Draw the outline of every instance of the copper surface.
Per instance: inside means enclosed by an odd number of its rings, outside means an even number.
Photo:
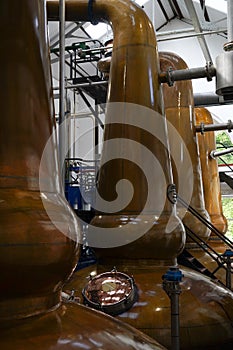
[[[181,294],[179,298],[180,308],[180,333],[181,349],[189,350],[192,349],[204,350],[209,349],[215,350],[224,349],[231,349],[233,342],[233,328],[232,324],[233,316],[233,293],[217,285],[204,276],[183,266],[181,270],[184,275],[181,285]],[[138,290],[139,299],[130,310],[117,316],[117,318],[141,330],[151,337],[170,349],[170,301],[162,287],[162,275],[167,272],[167,266],[156,266],[156,262],[142,259],[139,265],[137,260],[124,260],[117,266],[119,271],[122,271],[128,274],[133,274]],[[98,272],[108,271],[111,265],[98,265],[89,267],[78,272],[73,275],[65,288],[76,290],[75,295],[81,297],[81,290],[85,286],[87,275],[96,273],[98,267]]]
[[[57,310],[35,317],[23,320],[12,325],[9,327],[6,323],[5,327],[0,329],[0,348],[6,350],[57,350],[78,349],[131,350],[140,350],[144,349],[153,350],[166,349],[144,334],[121,322],[111,317],[78,304],[70,303],[63,303]]]
[[[157,47],[153,27],[147,16],[140,7],[129,1],[122,1],[118,2],[112,1],[94,1],[93,6],[93,14],[97,18],[111,21],[114,33],[114,39],[109,80],[108,103],[115,103],[119,102],[123,104],[108,107],[105,123],[104,141],[114,139],[114,152],[122,154],[122,139],[129,140],[129,147],[131,154],[131,159],[137,159],[142,165],[146,160],[142,158],[142,155],[130,147],[130,139],[146,147],[153,153],[160,163],[163,170],[165,179],[156,177],[155,171],[151,170],[150,178],[154,178],[155,204],[162,200],[165,201],[164,209],[158,221],[155,210],[151,204],[152,210],[137,218],[144,206],[148,195],[147,180],[143,172],[131,162],[119,157],[100,168],[98,183],[98,191],[105,200],[111,201],[115,199],[116,193],[116,183],[122,179],[128,179],[134,187],[134,196],[132,201],[118,213],[96,215],[92,222],[95,226],[116,228],[125,227],[125,234],[130,236],[135,224],[151,221],[151,229],[141,238],[129,245],[105,250],[99,250],[98,254],[103,257],[114,256],[120,258],[130,256],[138,257],[142,255],[141,244],[145,244],[144,251],[145,257],[174,260],[178,253],[184,248],[184,230],[175,212],[175,208],[166,198],[167,187],[172,181],[171,166],[168,151],[166,125],[163,115],[160,125],[146,118],[147,108],[160,114],[162,113],[162,103],[160,87],[158,80],[158,62]],[[75,7],[76,1],[66,1],[66,12],[67,20],[82,20],[87,15],[83,8],[83,1],[78,2],[79,12]],[[131,125],[125,125],[124,121],[133,116],[135,109],[130,104],[140,105],[141,121],[141,128]],[[55,9],[55,1],[47,1],[48,18],[54,19],[58,14]],[[157,128],[159,133],[164,135],[164,145],[147,131],[142,129],[146,121],[152,134],[156,134]],[[103,146],[101,165],[111,154],[112,150],[108,147]],[[171,234],[164,234],[169,218],[175,227]],[[121,115],[122,123],[114,124],[115,115]]]
[[[0,146],[0,263],[2,268],[0,283],[0,320],[23,317],[40,313],[48,309],[52,309],[60,304],[60,293],[63,283],[71,273],[77,262],[78,254],[78,244],[58,230],[55,224],[62,224],[74,238],[78,238],[79,230],[77,220],[63,197],[59,182],[55,141],[52,142],[54,149],[49,158],[43,163],[40,181],[43,185],[44,191],[40,193],[39,182],[39,167],[44,148],[54,129],[52,121],[53,111],[52,93],[48,52],[46,27],[43,2],[26,0],[22,3],[17,1],[10,2],[2,1],[0,7],[0,31],[2,52],[0,56],[2,87],[0,91],[1,111]],[[54,221],[52,223],[43,205],[42,196],[47,203],[53,216]]]
[[[216,149],[216,143],[214,130],[209,132],[205,132],[204,134],[198,133],[198,144],[200,156],[202,176],[206,210],[207,210],[210,216],[212,224],[221,232],[224,233],[227,231],[227,220],[223,214],[222,205],[220,185],[217,160],[210,157],[209,155],[211,151]],[[207,125],[209,124],[213,124],[213,120],[211,114],[207,109],[203,108],[195,108],[196,125],[203,123]],[[213,236],[213,233],[210,234]]]
[[[2,74],[2,88],[0,92],[2,119],[0,131],[0,246],[1,280],[0,305],[0,348],[5,350],[58,349],[132,349],[139,350],[143,348],[154,349],[165,349],[155,341],[126,325],[111,318],[79,305],[71,303],[65,305],[61,303],[61,288],[77,263],[78,255],[78,237],[79,229],[77,220],[62,194],[57,163],[55,138],[52,136],[51,151],[42,163],[39,177],[39,168],[43,150],[54,129],[53,119],[52,96],[44,5],[44,1],[30,0],[14,1],[2,1],[0,5],[1,46],[3,50],[0,59]],[[58,230],[57,226],[63,228],[66,234]],[[45,202],[48,213],[43,206]]]
[[[182,143],[178,144],[176,140],[169,138],[169,141],[171,149],[178,154],[175,165],[173,166],[174,180],[178,190],[178,194],[183,193],[189,188],[193,191],[191,199],[190,205],[201,214],[204,218],[209,219],[209,216],[205,208],[200,162],[198,151],[194,125],[195,125],[192,85],[191,81],[177,81],[170,88],[167,84],[163,84],[163,89],[165,109],[167,119],[176,129],[179,133],[185,146],[186,146],[192,161],[192,168],[187,168],[183,165],[185,164],[183,147]],[[160,62],[161,70],[165,71],[169,68],[176,69],[186,69],[188,68],[185,62],[177,54],[166,52],[160,52]],[[188,211],[182,219],[185,225],[203,239],[207,239],[211,232],[193,216]],[[182,170],[182,182],[178,182],[181,180],[177,176],[176,167]],[[184,209],[179,207],[179,212],[183,215]],[[193,184],[190,180],[193,175]]]
[[[115,139],[114,152],[122,153],[122,139],[129,140],[130,157],[143,165],[146,161],[138,151],[130,147],[130,139],[146,147],[156,156],[164,172],[165,180],[156,176],[152,168],[150,176],[154,179],[154,202],[164,200],[168,184],[172,183],[171,166],[168,151],[168,146],[164,145],[152,134],[156,134],[157,129],[166,136],[163,141],[167,142],[166,124],[163,117],[160,125],[146,117],[147,113],[146,107],[160,114],[162,113],[162,104],[161,93],[157,75],[158,69],[157,45],[152,26],[144,12],[138,7],[131,4],[129,11],[119,5],[118,10],[114,9],[113,20],[114,40],[109,81],[108,102],[124,102],[124,107],[120,106],[116,113],[121,115],[123,123],[133,113],[130,104],[140,105],[138,110],[141,115],[141,128],[130,125],[114,124],[114,114],[110,109],[106,116],[106,124],[104,136],[104,141]],[[151,221],[151,228],[139,239],[130,244],[115,248],[98,251],[98,255],[103,258],[113,256],[120,259],[125,257],[141,257],[144,253],[143,257],[174,260],[178,251],[181,251],[184,243],[183,229],[170,203],[166,199],[164,209],[159,218],[156,217],[156,205],[151,205],[151,210],[138,217],[144,207],[148,194],[147,179],[143,171],[129,161],[122,159],[116,159],[101,168],[98,181],[98,191],[105,200],[112,201],[115,197],[115,190],[117,182],[122,179],[128,179],[134,187],[134,196],[131,202],[119,213],[104,215],[96,215],[92,222],[93,225],[104,227],[125,227],[125,234],[129,236],[134,228],[133,223],[143,225],[143,221]],[[177,226],[171,234],[165,234],[166,226],[169,219],[177,222]],[[112,150],[104,145],[101,164],[111,155]],[[118,23],[119,12],[124,12],[124,20]],[[150,133],[143,129],[144,123],[148,123],[147,125],[151,131]],[[115,20],[118,25],[117,32],[115,28]],[[143,254],[141,248],[143,244]]]
[[[21,141],[13,147],[8,144],[14,153],[13,160],[20,162],[16,155],[16,150],[25,143],[24,152],[18,151],[25,167],[17,166],[22,172],[19,177],[10,167],[2,173],[6,178],[9,173],[8,185],[0,192],[4,194],[2,221],[9,209],[9,215],[1,233],[3,240],[9,231],[9,238],[13,237],[13,241],[3,242],[3,249],[8,246],[7,254],[1,254],[1,263],[6,270],[3,281],[8,287],[11,304],[7,304],[7,294],[1,295],[6,310],[11,305],[8,311],[9,321],[1,322],[1,331],[0,344],[2,349],[12,350],[88,348],[121,349],[160,349],[159,345],[138,332],[107,317],[77,305],[70,304],[62,305],[56,310],[50,311],[60,304],[60,289],[67,275],[69,275],[76,259],[77,245],[63,235],[56,231],[45,212],[38,210],[43,208],[37,185],[35,187],[31,173],[38,183],[38,163],[44,143],[52,132],[46,133],[50,126],[51,114],[44,113],[44,109],[39,108],[39,115],[30,113],[30,107],[43,105],[48,107],[48,96],[43,99],[44,83],[35,92],[27,94],[28,87],[33,87],[42,81],[46,84],[47,72],[41,65],[43,54],[47,52],[38,44],[44,42],[39,35],[38,28],[46,28],[39,19],[38,15],[43,13],[43,3],[31,0],[20,2],[14,1],[1,1],[0,9],[3,52],[9,52],[9,43],[14,42],[21,54],[15,49],[16,55],[10,56],[18,70],[13,76],[21,77],[13,86],[14,96],[17,102],[17,94],[25,92],[16,107],[11,103],[12,114],[4,108],[6,123],[14,117],[17,128],[17,133],[14,122],[9,128],[11,141]],[[187,280],[182,293],[181,315],[183,349],[232,348],[232,293],[218,287],[198,274],[184,270]],[[163,242],[155,241],[155,259],[135,259],[132,264],[129,260],[122,260],[122,270],[129,274],[133,273],[141,292],[141,301],[128,313],[122,319],[137,326],[153,336],[157,336],[169,345],[170,333],[169,321],[170,307],[169,299],[161,287],[162,274],[167,270],[163,260],[174,260],[177,253],[183,246],[183,230],[176,231],[167,239],[164,235],[166,224],[166,214],[161,222],[161,233],[155,238],[162,238]],[[76,228],[72,213],[66,211],[61,195],[57,195],[58,185],[57,168],[52,165],[57,159],[49,159],[44,171],[44,180],[53,190],[55,201],[51,205],[56,218],[73,225],[71,229]],[[87,1],[66,1],[73,4],[69,11],[77,18],[87,20]],[[12,67],[4,55],[0,59],[3,67],[4,87],[10,86]],[[30,295],[21,296],[21,288],[25,292],[25,282],[28,287],[31,281],[39,286],[36,296],[33,287]],[[107,8],[110,2],[96,0],[93,8]],[[154,232],[150,242],[142,241],[141,252],[145,251],[153,241]],[[52,290],[46,290],[47,285],[43,278],[50,274]],[[119,18],[118,13],[119,1],[110,1],[116,12],[115,18]],[[15,29],[11,36],[6,40],[5,32],[11,25]],[[21,307],[21,320],[13,322],[13,310],[18,317]],[[20,283],[16,286],[12,277],[20,273]],[[43,279],[42,284],[37,282],[39,267],[44,272],[38,275]],[[35,309],[42,314],[34,317],[23,318],[35,313]],[[46,240],[46,232],[52,233],[52,239]],[[109,270],[109,264],[100,266],[104,271]],[[16,289],[10,293],[11,289],[7,281],[11,282]],[[68,245],[66,250],[60,248],[63,244],[63,239]],[[1,135],[6,141],[8,128]],[[11,263],[13,262],[14,272],[10,277]],[[32,238],[36,240],[36,247],[30,244]],[[28,43],[27,38],[32,36],[35,41]],[[17,237],[21,238],[20,244],[14,244]],[[28,77],[33,78],[33,84],[28,84]],[[20,113],[20,123],[17,124],[16,117]],[[20,245],[23,254],[16,252]],[[26,173],[27,179],[20,177],[22,173]],[[148,257],[152,256],[152,247],[150,247]],[[165,157],[165,170],[169,160]],[[39,301],[44,298],[43,309]],[[138,246],[136,257],[141,254]],[[13,189],[11,198],[10,192],[10,185]],[[24,265],[19,266],[22,258]],[[29,136],[33,130],[33,139]],[[170,209],[170,205],[166,204],[166,209]],[[158,255],[162,260],[155,260]],[[119,9],[124,13],[125,7]],[[7,100],[3,94],[2,101]],[[36,140],[40,146],[37,150]],[[58,282],[54,276],[61,278]],[[24,79],[27,85],[24,89]],[[32,159],[38,162],[34,165]],[[15,236],[10,234],[15,230]],[[158,251],[162,246],[162,253]],[[163,151],[161,156],[168,152]],[[169,171],[167,177],[170,181]],[[126,4],[120,0],[120,4]],[[36,150],[34,158],[34,146]],[[145,312],[141,312],[145,306]],[[148,96],[143,96],[147,100]],[[22,99],[27,96],[27,100]]]

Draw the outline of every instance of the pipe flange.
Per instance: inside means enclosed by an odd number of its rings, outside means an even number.
[[[205,125],[202,121],[200,124],[200,131],[202,135],[204,134],[205,130]]]
[[[213,63],[209,61],[206,63],[205,70],[206,68],[206,75],[207,81],[212,81],[212,78],[213,74],[212,76],[211,72],[213,68]]]
[[[100,22],[94,17],[93,10],[93,2],[94,4],[95,0],[89,0],[88,3],[88,16],[90,21],[92,25],[96,25]]]
[[[176,185],[174,184],[170,184],[169,186],[168,184],[167,191],[167,197],[169,201],[173,204],[176,204],[177,202],[177,198]]]
[[[232,51],[233,49],[233,41],[230,42],[226,43],[223,45],[224,52],[225,51]]]
[[[172,67],[169,67],[167,70],[166,74],[167,78],[167,84],[171,87],[173,86],[174,82],[173,76],[172,73],[173,70]]]
[[[233,126],[233,124],[231,120],[228,120],[227,127],[227,129],[229,133],[232,132]]]

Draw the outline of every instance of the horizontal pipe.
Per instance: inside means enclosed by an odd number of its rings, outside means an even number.
[[[172,86],[175,81],[188,80],[202,78],[207,78],[208,81],[211,81],[214,76],[216,75],[216,71],[215,67],[211,64],[208,64],[204,67],[200,67],[188,69],[174,70],[168,70],[159,74],[159,78],[161,83],[168,83],[169,86]]]
[[[96,82],[82,83],[78,84],[68,85],[64,88],[67,89],[78,88],[85,87],[94,86],[103,85],[107,85],[108,83],[108,81],[98,81]],[[54,87],[53,90],[57,90],[60,88],[58,87]]]
[[[201,132],[203,134],[205,132],[211,131],[228,130],[228,132],[231,132],[233,128],[233,123],[230,119],[227,123],[213,124],[206,124],[202,123],[199,125],[197,125],[195,126],[196,132]]]
[[[218,29],[220,30],[211,31],[207,31],[199,33],[192,33],[186,34],[170,37],[158,39],[157,42],[161,42],[165,41],[176,40],[188,38],[197,37],[202,37],[202,36],[218,34],[227,32],[227,29]],[[161,36],[163,36],[166,34],[162,34]],[[159,34],[158,36],[160,37],[160,35]],[[172,35],[172,34],[173,33],[169,34]]]
[[[223,155],[230,154],[228,153],[233,153],[233,147],[220,151],[214,150],[210,152],[210,157],[214,159],[214,158],[219,157]]]
[[[207,93],[195,93],[194,96],[194,106],[197,107],[213,106],[220,105],[233,104],[233,94],[231,95],[220,96],[214,93],[210,92],[205,92]]]
[[[197,37],[201,36],[218,34],[227,32],[227,29],[222,29],[211,31],[207,31],[199,33],[189,33],[189,32],[193,32],[193,29],[190,29],[187,34],[180,35],[176,36],[158,39],[157,38],[157,42],[161,42],[166,41],[183,39],[193,37]],[[82,49],[79,47],[79,44],[74,44],[65,47],[65,50],[76,50],[81,49],[83,53],[88,53],[101,52],[106,49],[110,49],[114,46],[110,45],[105,47],[106,46],[101,46],[96,48]],[[182,30],[178,31],[179,30],[175,31],[169,31],[165,32],[157,33],[157,37],[160,37],[168,35],[170,36],[173,35],[186,32]],[[59,48],[51,48],[51,53],[57,53],[59,52]],[[83,42],[85,42],[85,39],[83,39]]]

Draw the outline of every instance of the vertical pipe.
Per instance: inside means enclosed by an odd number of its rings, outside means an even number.
[[[62,181],[64,184],[64,179],[65,173],[63,169],[64,161],[64,156],[66,139],[66,135],[64,125],[62,125],[65,120],[65,0],[59,0],[59,49],[60,53],[59,64],[59,151],[60,169]]]
[[[167,294],[170,299],[171,315],[171,349],[174,350],[179,350],[180,348],[180,331],[179,308],[179,295],[181,294],[181,290],[180,283],[182,281],[183,275],[182,273],[177,266],[172,266],[162,277],[163,281],[162,285],[164,290]]]
[[[171,301],[171,349],[174,350],[180,350],[180,334],[179,336],[180,331],[179,322],[180,324],[179,317],[179,294],[175,293],[172,293],[170,297]]]
[[[232,42],[233,40],[233,1],[231,0],[227,0],[227,21],[228,37],[228,42]]]

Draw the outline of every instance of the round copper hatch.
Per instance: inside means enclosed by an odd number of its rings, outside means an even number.
[[[126,274],[113,270],[113,271],[100,274],[91,279],[83,290],[82,293],[84,300],[84,304],[96,309],[104,312],[111,315],[118,315],[122,313],[131,308],[137,299],[137,288],[135,284],[134,279]]]

